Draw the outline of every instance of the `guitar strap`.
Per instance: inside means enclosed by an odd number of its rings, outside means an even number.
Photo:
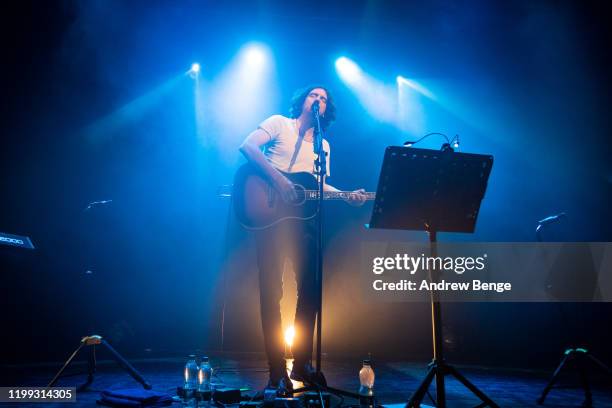
[[[290,161],[289,166],[287,171],[290,173],[294,165],[300,150],[303,143],[303,137],[298,137],[294,148],[294,152]]]

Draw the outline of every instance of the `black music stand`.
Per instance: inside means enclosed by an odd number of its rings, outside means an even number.
[[[493,156],[459,153],[448,150],[442,151],[395,146],[391,146],[386,149],[378,186],[376,198],[369,227],[373,228],[426,231],[429,236],[431,257],[437,257],[437,232],[473,233],[482,199],[485,193],[488,179],[493,163]],[[436,383],[436,406],[440,408],[446,407],[445,376],[449,375],[453,376],[481,400],[481,406],[499,407],[496,403],[489,398],[455,368],[444,360],[440,297],[436,291],[430,291],[432,318],[433,340],[433,358],[425,377],[406,405],[406,408],[418,408],[435,376]],[[430,281],[435,282],[440,278],[437,270],[430,270]]]

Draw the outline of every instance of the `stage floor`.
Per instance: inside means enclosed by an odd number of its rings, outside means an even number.
[[[458,369],[471,381],[502,407],[540,407],[535,402],[547,382],[550,372],[544,371],[492,368],[457,365]],[[409,398],[425,374],[427,362],[378,361],[375,368],[376,376],[375,391],[380,403],[385,405],[402,404]],[[213,366],[217,367],[214,381],[228,386],[251,389],[250,394],[262,389],[267,381],[267,370],[264,356],[257,354],[226,357],[211,357]],[[167,392],[173,396],[182,378],[184,359],[179,358],[132,360],[130,361],[152,385],[154,390]],[[95,379],[89,390],[77,394],[77,402],[70,407],[93,406],[101,391],[108,388],[131,388],[139,385],[112,361],[99,361]],[[2,367],[2,386],[44,386],[62,364],[7,366]],[[354,391],[358,389],[358,373],[361,364],[359,360],[334,360],[324,359],[323,369],[329,384],[334,387]],[[552,389],[546,401],[544,407],[579,407],[584,399],[582,389]],[[447,380],[447,398],[450,407],[475,407],[479,402],[466,389],[454,380]],[[593,382],[593,398],[595,407],[612,407],[612,381],[606,382],[598,372]],[[76,386],[84,381],[84,375],[64,377],[57,385],[64,386]],[[562,385],[578,385],[578,378],[569,374],[562,377]],[[84,363],[80,363],[69,372],[74,373],[85,369]],[[63,404],[46,403],[45,407],[59,406]],[[357,402],[346,399],[343,403],[350,405]],[[424,404],[434,405],[431,400],[425,399]],[[10,404],[21,407],[29,404]],[[333,399],[334,407],[339,400]]]

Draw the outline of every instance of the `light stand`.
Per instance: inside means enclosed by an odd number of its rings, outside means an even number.
[[[79,346],[71,355],[47,386],[48,387],[53,387],[62,375],[65,370],[72,362],[82,348],[87,346],[90,347],[90,352],[88,358],[88,377],[86,382],[77,388],[77,391],[81,391],[85,389],[93,382],[96,369],[96,345],[102,345],[110,352],[112,356],[123,369],[127,372],[138,382],[142,385],[144,389],[150,390],[152,387],[137,371],[128,361],[124,358],[107,342],[100,335],[91,335],[82,338]]]
[[[152,387],[133,366],[100,335],[93,334],[81,338],[79,345],[69,357],[46,387],[52,387],[59,381],[64,372],[77,356],[82,349],[88,349],[87,362],[87,378],[86,382],[78,387],[76,391],[81,391],[87,388],[94,380],[94,375],[96,371],[97,357],[97,350],[98,346],[105,348],[110,353],[112,357],[121,367],[125,371],[131,375],[136,381],[142,385],[144,389],[150,390]],[[112,202],[114,200],[102,200],[90,202],[83,210],[83,213],[88,214]],[[89,251],[85,252],[90,254]]]

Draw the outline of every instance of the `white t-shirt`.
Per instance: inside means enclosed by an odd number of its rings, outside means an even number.
[[[300,138],[296,120],[279,115],[274,115],[260,123],[259,128],[266,132],[270,136],[270,140],[264,147],[264,154],[271,165],[279,170],[290,173],[303,172],[315,174],[314,161],[317,157],[313,150],[313,143]],[[327,177],[330,177],[330,147],[328,141],[323,138],[323,149],[326,153],[327,157]]]

